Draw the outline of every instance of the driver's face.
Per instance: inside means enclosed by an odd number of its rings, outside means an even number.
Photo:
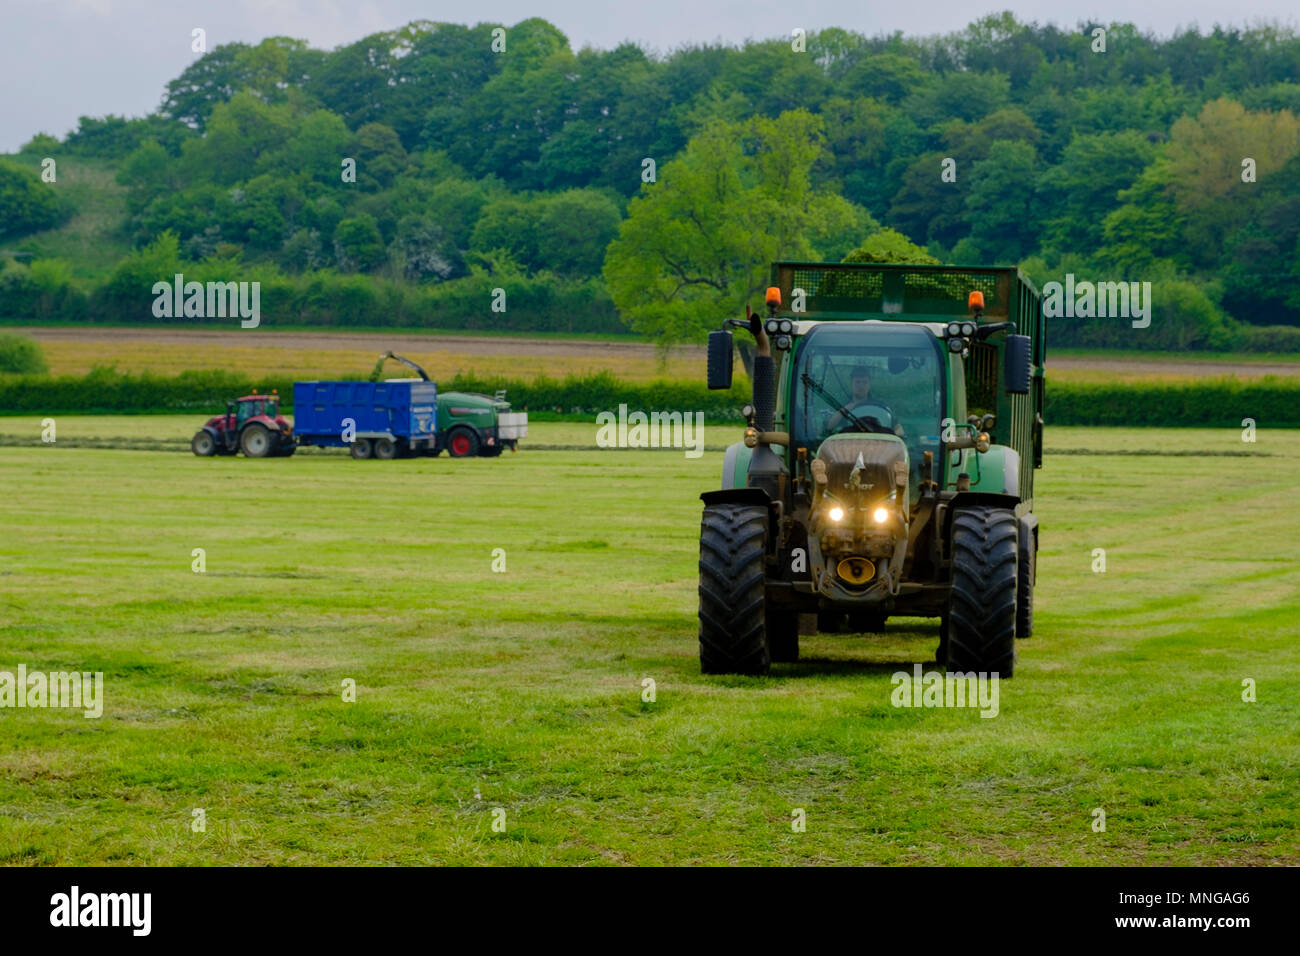
[[[871,385],[870,377],[858,377],[851,380],[851,385],[854,399],[859,401],[868,398]]]

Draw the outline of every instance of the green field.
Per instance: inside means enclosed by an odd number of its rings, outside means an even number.
[[[183,451],[196,417],[150,418],[177,451],[76,448],[77,442],[135,434],[139,418],[58,419],[60,444],[38,445],[39,418],[1,420],[0,669],[104,671],[106,704],[101,720],[62,710],[0,709],[0,863],[31,864],[635,863],[1198,864],[1300,863],[1300,646],[1300,513],[1289,506],[1300,456],[1293,433],[1264,431],[1248,445],[1237,430],[1050,429],[1036,507],[1043,525],[1035,637],[1023,643],[1015,679],[1002,683],[998,718],[982,719],[976,710],[892,708],[890,673],[933,658],[936,621],[892,619],[883,635],[804,637],[802,659],[762,679],[701,677],[695,650],[698,492],[716,486],[722,454],[589,450],[596,426],[535,424],[522,452],[495,460],[355,462],[339,452],[263,461],[195,458]],[[738,432],[709,428],[706,443],[717,448]],[[206,573],[191,571],[192,549],[206,549]],[[1258,702],[1242,702],[1244,678],[1257,682]],[[1106,549],[1107,572],[1093,573],[1093,549]],[[806,811],[806,833],[791,832],[794,810]],[[656,681],[656,701],[642,702],[643,679]],[[1093,832],[1094,808],[1106,810],[1106,832]],[[506,573],[491,570],[496,548],[506,550]],[[506,832],[493,832],[493,809],[505,809]],[[205,810],[206,832],[191,830],[194,809]],[[356,681],[356,702],[341,700],[344,680]]]

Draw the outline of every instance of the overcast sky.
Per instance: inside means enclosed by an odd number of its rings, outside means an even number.
[[[1010,8],[1022,20],[1073,26],[1083,19],[1129,22],[1164,35],[1195,24],[1205,31],[1217,23],[1244,25],[1265,20],[1297,26],[1296,0],[1125,0],[932,0],[882,3],[859,0],[803,0],[795,4],[765,0],[547,0],[459,3],[389,0],[0,0],[0,152],[11,152],[42,130],[63,137],[82,115],[144,115],[158,106],[164,86],[198,55],[190,52],[190,31],[197,26],[206,29],[209,50],[226,41],[256,42],[270,35],[289,35],[327,49],[415,20],[515,23],[532,16],[544,17],[566,33],[574,49],[586,45],[607,49],[628,38],[648,49],[666,51],[684,42],[740,41],[788,34],[795,26],[811,30],[834,25],[869,35],[900,30],[910,34],[944,33],[959,29],[983,13]]]

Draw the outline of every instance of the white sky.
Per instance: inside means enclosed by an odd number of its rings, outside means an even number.
[[[871,35],[899,30],[913,35],[956,31],[984,13],[1010,8],[1023,21],[1052,22],[1069,28],[1086,19],[1127,22],[1163,35],[1194,25],[1206,31],[1216,23],[1247,25],[1262,20],[1297,25],[1297,0],[1144,0],[1139,6],[1128,0],[975,0],[926,0],[920,3],[808,0],[795,4],[763,0],[535,0],[528,2],[481,0],[474,4],[399,0],[0,0],[0,152],[13,151],[41,130],[61,137],[76,125],[79,115],[143,115],[158,106],[165,85],[198,56],[190,52],[190,31],[198,25],[207,31],[208,49],[229,41],[256,42],[271,35],[289,35],[327,49],[418,19],[453,22],[499,22],[508,25],[538,15],[566,32],[574,49],[589,45],[607,49],[628,38],[654,50],[668,50],[684,42],[741,42],[747,38],[787,36],[795,26],[811,30],[834,25]]]

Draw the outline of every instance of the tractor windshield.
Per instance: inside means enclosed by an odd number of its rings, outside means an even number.
[[[814,456],[824,439],[835,433],[866,430],[899,435],[907,445],[915,474],[924,451],[931,450],[938,459],[940,429],[944,406],[944,377],[940,341],[924,328],[899,324],[846,323],[818,325],[801,339],[794,365],[790,427],[794,446],[803,446]]]
[[[237,422],[241,424],[251,418],[263,414],[264,404],[264,400],[248,400],[239,402],[237,413]]]

